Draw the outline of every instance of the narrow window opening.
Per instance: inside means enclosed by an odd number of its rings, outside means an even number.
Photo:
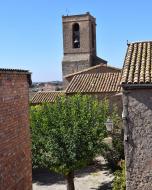
[[[73,48],[80,48],[80,28],[78,23],[75,23],[73,26]]]

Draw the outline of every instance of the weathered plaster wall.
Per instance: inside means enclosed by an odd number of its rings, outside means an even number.
[[[127,119],[125,123],[125,136],[128,135],[128,140],[125,141],[125,152],[126,160],[127,190],[152,190],[152,89],[147,89],[141,90],[137,89],[139,90],[131,90],[126,94],[123,95],[123,99],[124,109],[126,108],[126,110],[124,110],[128,115]]]

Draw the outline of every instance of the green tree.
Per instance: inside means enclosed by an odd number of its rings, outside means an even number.
[[[109,105],[107,100],[99,102],[91,97],[87,96],[75,95],[75,96],[59,98],[54,104],[46,104],[31,107],[31,120],[32,142],[32,155],[33,167],[45,167],[62,174],[66,177],[67,181],[67,190],[74,190],[74,172],[75,170],[87,165],[94,157],[104,149],[104,145],[103,140],[106,136],[107,132],[104,124],[108,116],[109,109]]]

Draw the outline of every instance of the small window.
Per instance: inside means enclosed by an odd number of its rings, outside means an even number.
[[[73,48],[80,48],[80,28],[78,23],[75,23],[73,26]]]

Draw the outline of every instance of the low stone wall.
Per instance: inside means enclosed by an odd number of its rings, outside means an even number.
[[[31,154],[30,147],[29,121],[29,97],[28,93],[29,85],[27,79],[27,74],[22,74],[15,72],[0,72],[0,190],[31,190],[32,188]]]
[[[110,107],[112,112],[112,109],[114,105],[116,106],[118,110],[118,114],[120,117],[121,119],[123,107],[122,102],[122,96],[121,92],[117,93],[119,92],[111,92],[107,93],[100,93],[96,94],[96,97],[100,100],[104,100],[102,99],[107,98],[109,101]]]
[[[125,121],[125,146],[126,168],[126,180],[127,190],[151,190],[152,188],[152,89],[147,89],[141,90],[137,89],[139,90],[131,90],[127,92],[125,90],[125,92],[123,96],[124,114],[125,113],[127,117]]]

